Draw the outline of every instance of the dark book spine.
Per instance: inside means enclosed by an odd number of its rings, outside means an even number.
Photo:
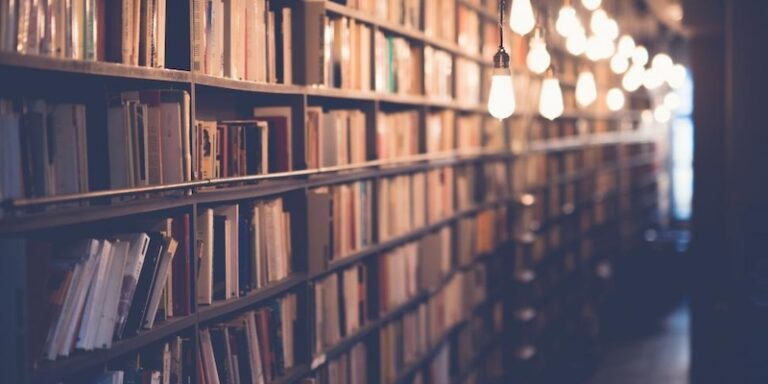
[[[251,272],[250,237],[247,235],[250,234],[250,216],[247,214],[242,214],[239,218],[239,234],[238,238],[239,242],[239,248],[238,252],[239,260],[239,274],[238,272],[239,281],[240,295],[242,296],[248,293],[251,289]],[[249,206],[243,213],[248,213],[251,211]]]
[[[225,227],[227,219],[226,216],[216,215],[214,217],[214,236],[213,259],[213,300],[224,300],[226,297],[226,255],[227,243]]]
[[[141,327],[149,304],[151,290],[157,270],[158,263],[165,249],[165,241],[162,234],[153,232],[150,236],[150,244],[147,253],[136,287],[132,305],[126,323],[123,335],[135,335]]]
[[[270,306],[270,312],[272,320],[270,324],[273,344],[274,368],[276,378],[277,377],[282,376],[285,372],[284,351],[282,325],[281,306],[282,300],[274,300]]]

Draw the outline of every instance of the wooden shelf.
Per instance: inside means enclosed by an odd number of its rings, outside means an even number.
[[[132,66],[115,63],[105,62],[76,60],[36,55],[25,55],[12,52],[0,52],[0,67],[6,67],[16,69],[30,69],[53,72],[76,74],[83,75],[159,81],[182,83],[191,83],[191,76],[190,71]]]
[[[44,362],[31,374],[31,382],[40,384],[47,383],[55,383],[72,374],[101,366],[113,359],[138,350],[146,346],[187,330],[192,330],[196,322],[196,316],[191,315],[175,319],[171,319],[148,330],[142,331],[139,335],[115,342],[110,349],[100,349],[89,352],[77,352],[72,356],[51,362]]]

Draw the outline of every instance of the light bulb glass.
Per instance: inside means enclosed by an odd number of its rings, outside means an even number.
[[[618,42],[618,48],[617,50],[620,55],[627,57],[631,57],[634,51],[635,47],[635,41],[631,36],[627,35],[623,35]]]
[[[553,77],[554,78],[547,78],[543,80],[540,94],[539,107],[539,111],[542,116],[550,120],[553,120],[562,115],[564,111],[564,105],[561,87],[558,79]]]
[[[605,25],[608,19],[607,13],[602,9],[598,9],[592,13],[590,21],[590,27],[593,34],[600,34],[605,31]]]
[[[622,80],[622,86],[625,90],[629,92],[633,92],[639,89],[643,84],[643,78],[645,71],[641,66],[637,65],[633,65],[625,74]]]
[[[678,89],[684,86],[687,76],[687,70],[683,65],[679,64],[675,64],[673,68],[670,71],[669,75],[666,80],[669,85],[674,89]]]
[[[665,106],[671,110],[676,110],[681,107],[682,101],[679,95],[675,92],[669,92],[669,93],[665,95],[663,102]]]
[[[670,57],[670,56],[664,53],[659,53],[653,57],[652,63],[651,65],[659,69],[664,73],[669,70],[670,70],[674,67],[674,63]]]
[[[582,71],[579,75],[577,81],[575,93],[577,103],[583,108],[587,107],[593,103],[597,98],[597,92],[595,78],[591,71]]]
[[[522,35],[528,34],[535,26],[535,19],[532,6],[530,0],[513,0],[511,6],[510,19],[509,23],[512,30],[516,33]]]
[[[542,38],[538,37],[534,37],[530,43],[530,48],[527,57],[527,67],[533,72],[539,74],[543,73],[550,66],[551,58],[547,51],[546,44]]]
[[[647,49],[642,46],[636,46],[632,54],[632,58],[633,64],[641,66],[645,66],[647,63],[649,58]]]
[[[578,21],[575,9],[569,5],[565,5],[559,10],[558,17],[556,23],[556,29],[558,33],[562,36],[567,38],[571,34],[577,31],[579,21]]]
[[[647,89],[651,90],[655,89],[659,87],[664,83],[665,79],[663,74],[660,69],[653,66],[645,70],[643,77],[643,84]]]
[[[566,48],[568,52],[576,56],[582,55],[586,51],[587,45],[587,38],[583,29],[583,27],[579,26],[579,30],[568,37],[566,41]]]
[[[648,124],[652,123],[654,119],[654,115],[652,111],[648,109],[646,109],[641,112],[641,121],[646,124]]]
[[[604,22],[602,34],[603,36],[608,38],[613,41],[617,39],[619,34],[619,28],[618,23],[613,19],[609,18]]]
[[[514,113],[516,107],[513,80],[508,68],[496,68],[492,77],[488,101],[488,110],[491,115],[498,119],[504,119],[510,116]]]
[[[606,97],[606,101],[607,105],[610,110],[615,112],[620,110],[624,107],[625,101],[625,97],[623,92],[618,88],[611,88],[608,92]]]
[[[629,62],[628,58],[624,56],[617,52],[611,59],[610,63],[610,67],[613,73],[618,74],[623,74],[628,70],[629,66]]]
[[[601,50],[601,43],[599,37],[595,35],[593,35],[588,38],[586,46],[586,55],[590,60],[595,61],[600,60],[602,55]]]
[[[654,114],[653,112],[654,118],[655,120],[660,123],[666,123],[670,121],[671,117],[671,112],[669,108],[663,104],[659,104],[654,110]]]
[[[587,9],[591,11],[593,11],[597,9],[601,6],[602,0],[582,0],[582,5]]]

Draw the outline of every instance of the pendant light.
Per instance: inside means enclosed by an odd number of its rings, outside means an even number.
[[[601,6],[602,2],[602,0],[582,0],[582,5],[588,10],[593,11],[597,9]]]
[[[554,120],[562,115],[564,111],[564,105],[562,92],[559,81],[554,74],[554,70],[551,66],[547,72],[546,77],[543,79],[541,88],[539,104],[539,111],[542,116],[550,120]]]
[[[499,48],[493,59],[494,66],[493,70],[488,102],[488,111],[494,117],[501,120],[512,115],[516,107],[513,83],[510,68],[510,58],[503,45],[503,21],[505,0],[501,0],[499,12]]]
[[[645,71],[643,67],[639,65],[632,65],[628,71],[624,75],[622,82],[622,86],[625,90],[629,92],[633,92],[639,89],[643,84],[643,79]]]
[[[627,35],[623,35],[619,40],[618,45],[617,52],[623,56],[627,57],[627,58],[631,57],[635,49],[635,44],[634,40],[631,36]]]
[[[618,52],[611,58],[610,67],[611,71],[615,74],[623,74],[628,70],[629,66],[629,59],[625,56]]]
[[[577,32],[578,25],[580,23],[577,16],[576,11],[571,5],[569,0],[565,0],[563,7],[559,10],[558,15],[556,22],[556,30],[559,34],[565,38],[567,38],[573,33]]]
[[[575,31],[567,37],[566,42],[566,48],[568,52],[575,56],[579,56],[585,53],[587,46],[587,42],[588,42],[584,28],[579,22],[576,27]]]
[[[645,66],[647,63],[649,58],[647,49],[639,44],[635,48],[632,54],[632,58],[633,64],[640,66]]]
[[[577,103],[583,108],[585,108],[592,104],[597,98],[596,82],[593,73],[587,70],[582,70],[579,75],[577,81],[575,93]]]
[[[533,9],[530,0],[512,0],[510,15],[510,28],[516,33],[520,35],[527,35],[535,26],[535,19]]]
[[[625,97],[623,92],[618,88],[611,88],[608,92],[606,97],[606,101],[607,105],[610,110],[615,112],[620,110],[624,107],[625,103]]]
[[[547,50],[546,43],[541,27],[536,27],[534,34],[529,43],[529,50],[526,61],[529,70],[537,74],[545,73],[551,62],[551,57]]]

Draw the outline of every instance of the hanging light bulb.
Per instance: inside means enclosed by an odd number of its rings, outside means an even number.
[[[678,89],[682,87],[686,81],[687,75],[687,70],[683,65],[679,64],[675,64],[671,70],[666,80],[669,85],[674,89]]]
[[[575,93],[577,103],[583,108],[585,108],[592,104],[597,98],[596,82],[594,76],[590,71],[585,70],[580,72],[577,81]]]
[[[554,70],[550,67],[545,78],[542,82],[539,104],[539,111],[542,116],[550,120],[553,120],[562,115],[564,111],[564,105],[562,92],[559,81],[554,75]]]
[[[660,123],[668,123],[671,118],[671,112],[669,108],[663,104],[659,104],[654,110],[653,114],[656,121]]]
[[[549,67],[551,60],[550,54],[548,53],[545,40],[543,37],[541,28],[537,27],[535,30],[534,35],[531,39],[529,45],[529,51],[527,57],[527,67],[533,72],[537,74],[541,74]]]
[[[520,35],[526,35],[535,27],[535,19],[532,6],[530,0],[513,0],[512,2],[510,16],[510,26],[513,31]]]
[[[607,105],[610,110],[615,112],[620,110],[624,107],[625,101],[625,97],[623,92],[618,88],[611,88],[608,92],[606,97],[606,101]]]
[[[577,31],[578,26],[579,22],[575,9],[570,5],[566,4],[559,10],[558,17],[556,23],[556,29],[558,33],[562,36],[567,38],[569,36],[573,33]]]
[[[599,37],[595,35],[593,35],[588,38],[586,46],[586,54],[587,58],[593,61],[597,61],[597,60],[601,59],[601,43]]]
[[[493,59],[494,67],[493,69],[488,101],[488,111],[494,117],[501,120],[510,116],[514,113],[516,105],[513,82],[509,66],[510,62],[510,57],[506,52],[503,45],[503,23],[504,7],[505,1],[501,0],[499,12],[499,48]]]
[[[651,90],[655,89],[659,87],[664,83],[665,79],[660,69],[656,67],[652,66],[645,70],[643,77],[643,84],[647,89]]]
[[[670,56],[664,53],[659,53],[654,56],[651,65],[657,68],[662,71],[662,73],[666,74],[666,72],[674,67],[674,63],[670,57]]]
[[[681,107],[682,101],[679,95],[675,92],[670,92],[665,95],[663,102],[664,105],[671,110],[676,110]]]
[[[591,11],[593,11],[599,8],[602,2],[602,0],[582,0],[582,5],[587,9]]]
[[[607,13],[602,9],[598,9],[592,13],[590,21],[590,27],[593,34],[600,34],[605,31],[605,24],[608,19]]]
[[[612,58],[610,62],[610,67],[613,73],[618,74],[622,74],[628,70],[629,66],[629,59],[625,56],[620,53],[616,53]]]
[[[603,24],[602,30],[602,35],[608,38],[613,41],[617,39],[619,34],[619,27],[617,22],[613,18],[608,18]]]
[[[637,65],[633,65],[625,74],[622,80],[622,85],[625,90],[629,92],[633,92],[640,88],[643,84],[643,78],[645,71],[641,66]]]
[[[619,39],[617,52],[623,56],[628,58],[632,56],[635,48],[635,44],[634,40],[630,35],[624,35]]]
[[[576,30],[570,35],[568,37],[566,41],[566,48],[568,52],[576,56],[583,54],[586,50],[587,46],[587,38],[583,27],[578,23]]]
[[[632,58],[633,64],[641,66],[645,66],[648,61],[648,52],[646,48],[642,46],[636,46],[632,54]]]

